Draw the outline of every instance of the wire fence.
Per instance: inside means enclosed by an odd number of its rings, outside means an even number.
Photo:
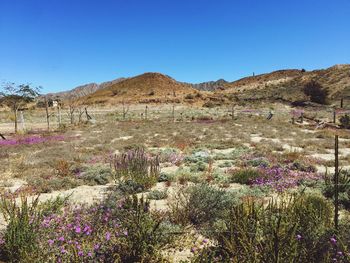
[[[119,105],[113,109],[104,109],[92,108],[88,109],[89,114],[93,119],[88,121],[97,122],[107,120],[105,119],[120,121],[124,120],[127,121],[152,120],[161,121],[191,121],[205,117],[214,121],[216,120],[231,119],[236,120],[241,117],[254,116],[265,118],[269,120],[275,118],[281,118],[292,121],[298,118],[320,118],[325,119],[332,123],[336,122],[337,116],[350,114],[350,109],[325,107],[309,109],[307,110],[299,108],[278,108],[274,109],[267,107],[263,107],[259,108],[228,105],[215,108],[206,108],[178,105],[131,105],[127,106],[127,113],[121,105]],[[87,121],[89,119],[82,110],[76,110],[71,114],[67,108],[60,111],[54,108],[50,108],[49,115],[50,126],[55,129],[62,125],[69,125]],[[24,112],[19,119],[19,128],[23,130],[39,129],[45,129],[47,125],[47,117],[45,111],[41,110],[34,113],[33,111]],[[8,121],[12,118],[10,113],[5,114],[0,112],[0,125],[0,130],[10,130],[14,127],[13,121]]]

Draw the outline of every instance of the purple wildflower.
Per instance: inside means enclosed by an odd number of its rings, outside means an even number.
[[[111,237],[111,236],[110,232],[107,232],[106,235],[106,240],[109,241]]]
[[[75,229],[76,234],[77,233],[81,233],[81,227],[80,226],[76,226]]]
[[[334,246],[337,242],[337,241],[333,236],[331,239],[330,237],[330,241]]]

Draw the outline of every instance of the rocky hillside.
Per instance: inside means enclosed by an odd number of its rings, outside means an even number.
[[[50,93],[46,95],[50,97],[54,98],[58,97],[64,100],[66,99],[73,98],[78,98],[86,96],[95,92],[100,89],[103,89],[109,86],[119,82],[123,80],[125,80],[125,78],[119,78],[111,81],[105,82],[104,82],[100,84],[94,83],[87,84],[79,86],[71,90],[62,92],[54,93]]]
[[[228,82],[227,81],[223,79],[220,79],[216,81],[212,81],[195,84],[190,84],[193,88],[202,91],[211,91],[220,90],[224,89],[226,84],[228,84]]]

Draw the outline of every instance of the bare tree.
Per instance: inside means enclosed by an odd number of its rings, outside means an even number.
[[[19,132],[18,131],[18,112],[20,108],[25,107],[28,103],[33,101],[39,94],[40,87],[31,87],[27,84],[16,85],[15,83],[5,83],[2,88],[2,92],[0,92],[0,103],[10,108],[14,115],[15,133]]]
[[[78,123],[80,124],[82,121],[82,117],[85,112],[85,109],[82,107],[78,107]]]
[[[48,99],[46,95],[45,98],[45,109],[46,113],[47,127],[48,131],[50,131],[50,117],[54,115],[54,113],[51,113],[51,115],[49,109],[50,105],[48,104],[50,104]],[[52,100],[50,98],[51,103],[51,107],[52,105]]]
[[[88,112],[87,107],[88,109],[87,105],[84,109],[85,109],[85,113],[86,115],[87,121],[91,120],[92,118]]]
[[[78,105],[77,102],[77,98],[73,95],[72,95],[68,98],[67,102],[68,108],[68,114],[70,119],[70,123],[73,124],[74,124],[74,114],[77,110]]]
[[[129,105],[125,105],[125,104],[124,100],[122,103],[123,109],[123,120],[127,119],[126,118],[126,116],[129,110]]]

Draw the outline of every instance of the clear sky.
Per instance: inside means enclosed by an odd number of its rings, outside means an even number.
[[[258,74],[286,68],[304,68],[308,70],[328,67],[335,64],[350,63],[350,0],[210,0],[34,0],[0,0],[0,81],[10,81],[44,86],[43,92],[66,90],[81,84],[111,80],[120,77],[127,77],[149,72],[161,72],[181,81],[197,83],[222,78],[231,81],[254,73]]]

